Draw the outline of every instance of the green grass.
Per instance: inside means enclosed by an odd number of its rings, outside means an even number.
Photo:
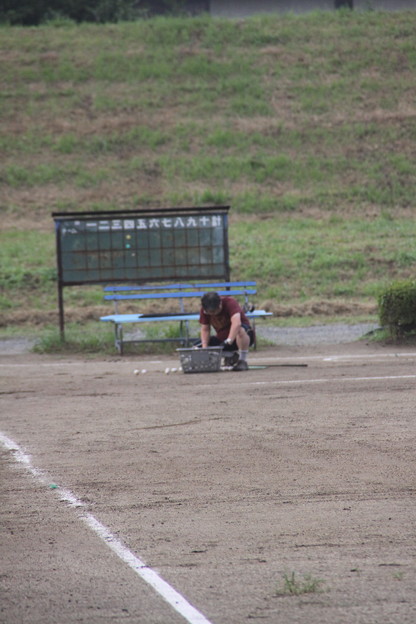
[[[381,217],[368,222],[357,219],[330,218],[325,220],[307,219],[268,219],[251,223],[239,223],[231,233],[232,259],[246,268],[246,277],[260,279],[264,286],[264,296],[271,295],[281,301],[310,299],[314,297],[329,298],[334,295],[362,299],[376,297],[379,290],[400,273],[406,271],[416,260],[416,256],[409,249],[416,232],[416,225],[405,220],[395,221]],[[392,228],[395,232],[394,242],[391,235]],[[263,253],[259,255],[260,247]]]
[[[416,12],[329,12],[259,17],[236,21],[207,18],[159,18],[115,25],[47,25],[36,28],[0,27],[0,170],[2,227],[0,253],[0,327],[45,316],[45,325],[56,311],[56,265],[52,212],[221,204],[231,204],[229,231],[232,279],[253,278],[259,282],[258,302],[286,311],[311,301],[333,303],[340,301],[369,305],[389,282],[413,276],[416,262],[413,193],[416,180],[414,105],[416,97]],[[65,305],[79,311],[78,322],[85,323],[103,303],[100,287],[65,288]]]
[[[283,576],[283,581],[280,586],[276,589],[276,595],[281,596],[289,595],[294,596],[310,593],[319,593],[323,591],[323,587],[324,581],[310,575],[305,575],[301,578],[297,577],[295,571],[289,574],[285,573]]]
[[[93,320],[82,324],[71,322],[67,322],[63,340],[58,328],[51,326],[45,327],[39,332],[33,352],[42,354],[47,353],[63,354],[70,353],[110,355],[117,353],[114,342],[114,332],[112,323],[98,323]],[[143,334],[143,338],[154,341],[167,339],[171,342],[161,342],[125,343],[123,350],[124,355],[135,355],[152,353],[156,354],[168,354],[177,356],[176,350],[181,343],[171,340],[179,337],[179,323],[168,323],[166,324],[143,324],[140,328]],[[192,323],[191,335],[198,336],[197,323]],[[133,325],[126,328],[124,332],[126,338],[128,332],[137,331],[137,327]],[[12,338],[14,334],[9,332],[5,337]]]
[[[115,354],[113,333],[109,328],[85,327],[81,328],[73,324],[68,324],[65,330],[65,338],[63,340],[59,331],[56,327],[46,327],[40,334],[36,343],[32,350],[36,353],[43,354],[47,353],[64,354],[72,353],[91,354]]]
[[[320,220],[295,217],[290,221],[283,217],[276,216],[255,220],[239,220],[230,227],[231,272],[234,279],[255,279],[262,285],[256,301],[274,300],[278,303],[303,302],[312,299],[330,300],[334,298],[346,298],[359,301],[376,300],[379,293],[392,280],[405,275],[411,276],[416,259],[416,250],[412,246],[416,236],[416,223],[405,219],[397,220],[381,217],[368,222],[357,219],[329,218]],[[0,309],[11,310],[17,306],[39,307],[43,303],[52,310],[56,303],[56,275],[54,241],[52,234],[28,230],[10,232],[0,252],[2,268],[0,272]],[[66,305],[79,307],[104,304],[101,286],[65,288]]]

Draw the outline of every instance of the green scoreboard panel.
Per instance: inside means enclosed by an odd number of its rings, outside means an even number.
[[[92,212],[88,213],[53,213],[56,233],[59,282],[61,286],[85,284],[121,282],[134,282],[139,283],[177,280],[210,279],[229,280],[228,219],[228,206],[207,208],[170,208],[158,210]]]

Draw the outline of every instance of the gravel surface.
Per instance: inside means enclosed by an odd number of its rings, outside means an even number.
[[[36,339],[24,338],[8,338],[0,340],[0,355],[16,355],[30,352],[36,342]]]
[[[297,346],[308,345],[333,344],[349,343],[359,339],[369,332],[377,328],[379,325],[372,323],[362,323],[364,324],[350,325],[341,324],[321,325],[300,328],[286,327],[286,328],[259,326],[256,327],[257,335],[277,345]]]
[[[339,344],[353,342],[379,326],[373,323],[362,323],[364,324],[348,325],[342,324],[320,325],[301,328],[287,327],[286,328],[276,327],[256,326],[257,335],[277,345],[297,346],[308,345],[333,344]],[[14,355],[30,352],[36,342],[36,338],[17,337],[0,340],[0,354],[5,355]]]

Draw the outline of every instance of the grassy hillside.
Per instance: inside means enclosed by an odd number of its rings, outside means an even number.
[[[262,302],[279,315],[374,314],[377,291],[393,279],[414,276],[416,259],[414,204],[416,173],[416,12],[342,12],[289,15],[230,21],[209,18],[161,19],[107,26],[53,24],[37,28],[0,28],[1,184],[0,311],[3,325],[56,321],[55,250],[52,211],[231,204],[230,235],[232,278],[257,278]],[[73,319],[97,318],[102,309],[101,288],[65,289],[67,311]]]

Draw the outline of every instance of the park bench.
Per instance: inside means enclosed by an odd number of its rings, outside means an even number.
[[[256,282],[250,281],[240,281],[236,282],[228,282],[145,285],[112,285],[104,287],[104,300],[114,302],[114,314],[100,317],[101,321],[114,323],[115,346],[119,353],[123,354],[124,345],[128,343],[149,342],[164,342],[173,341],[187,347],[194,343],[197,339],[190,337],[189,321],[199,321],[200,299],[206,291],[215,291],[224,296],[242,297],[244,301],[243,305],[246,314],[255,328],[256,319],[269,317],[273,314],[264,310],[255,310],[248,298],[256,294]],[[179,322],[179,336],[172,338],[167,337],[163,338],[129,337],[124,335],[123,327],[130,324],[160,322],[171,322],[173,321]],[[160,313],[120,313],[118,303],[123,302],[130,302],[147,303],[152,300],[175,300],[178,304],[178,312]],[[184,302],[193,301],[195,312],[188,309]]]

